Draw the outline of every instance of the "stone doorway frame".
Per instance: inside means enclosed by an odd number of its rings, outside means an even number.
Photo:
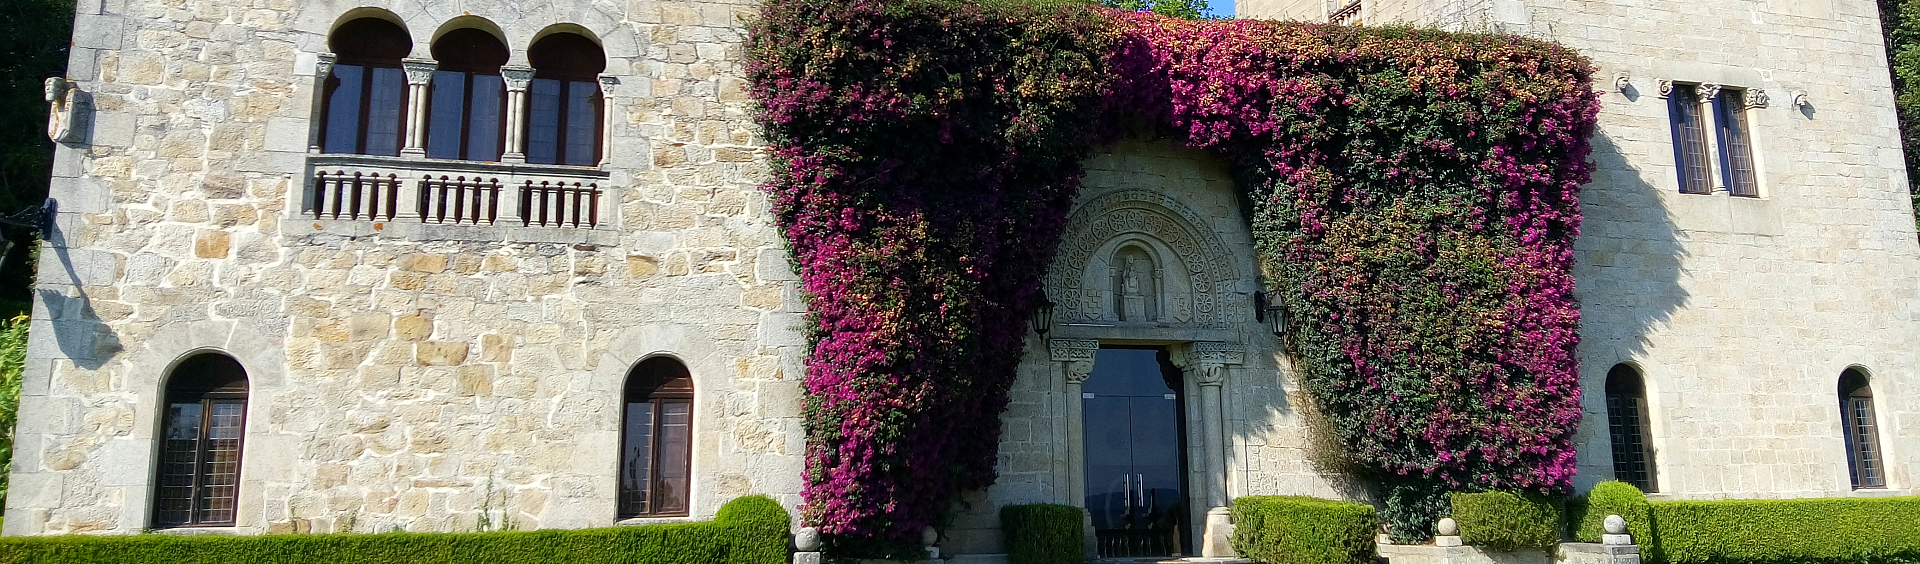
[[[1190,515],[1190,523],[1203,524],[1196,538],[1201,557],[1233,557],[1227,476],[1228,439],[1225,434],[1225,415],[1221,389],[1231,372],[1245,363],[1246,349],[1244,344],[1219,341],[1171,341],[1157,344],[1166,346],[1184,381],[1198,387],[1200,400],[1198,415],[1201,423],[1198,437],[1189,429],[1188,444],[1200,444],[1200,461],[1189,460],[1189,467],[1201,471],[1200,479],[1187,482],[1201,494],[1206,513]],[[1049,339],[1048,344],[1052,377],[1056,383],[1063,383],[1062,405],[1053,406],[1065,415],[1066,462],[1059,477],[1068,505],[1082,506],[1086,496],[1084,421],[1082,386],[1093,371],[1095,359],[1103,341],[1096,339]],[[1084,528],[1087,547],[1095,541],[1090,523]]]

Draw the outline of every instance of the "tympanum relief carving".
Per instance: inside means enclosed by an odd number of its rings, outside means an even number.
[[[1215,327],[1242,321],[1249,313],[1239,300],[1229,299],[1238,276],[1226,247],[1198,216],[1168,196],[1141,189],[1105,194],[1081,206],[1070,218],[1061,248],[1048,280],[1048,292],[1061,307],[1056,313],[1062,322],[1126,325],[1179,325]]]

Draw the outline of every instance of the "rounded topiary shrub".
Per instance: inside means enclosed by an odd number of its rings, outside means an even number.
[[[1461,540],[1467,544],[1486,547],[1498,551],[1511,551],[1529,548],[1546,548],[1558,545],[1560,538],[1561,512],[1552,499],[1539,494],[1493,491],[1474,493],[1456,493],[1451,496],[1452,516],[1459,525]]]
[[[1651,510],[1646,495],[1633,485],[1623,482],[1609,480],[1597,485],[1583,497],[1569,502],[1569,521],[1573,526],[1573,537],[1580,542],[1600,542],[1605,518],[1609,515],[1620,515],[1626,520],[1628,533],[1639,543],[1650,541]]]

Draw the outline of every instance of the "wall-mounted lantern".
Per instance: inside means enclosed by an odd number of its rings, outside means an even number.
[[[1056,305],[1046,296],[1044,290],[1041,291],[1039,305],[1031,312],[1030,324],[1037,335],[1044,337],[1049,331],[1053,322],[1053,317]]]
[[[1269,292],[1258,292],[1254,293],[1256,320],[1265,323],[1276,337],[1283,336],[1285,329],[1285,316],[1284,303],[1278,290]]]

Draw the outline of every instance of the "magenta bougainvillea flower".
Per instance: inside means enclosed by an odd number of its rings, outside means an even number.
[[[1286,341],[1305,386],[1333,423],[1351,458],[1381,478],[1421,484],[1431,490],[1514,489],[1565,491],[1573,474],[1579,391],[1574,356],[1579,324],[1570,267],[1598,102],[1586,59],[1555,44],[1506,36],[1242,20],[1197,22],[1069,4],[1039,6],[942,0],[770,0],[751,30],[748,72],[774,157],[776,214],[810,298],[805,519],[839,542],[907,545],[952,510],[960,492],[992,484],[1003,412],[1040,286],[1078,186],[1081,161],[1099,146],[1127,135],[1164,135],[1212,150],[1230,163],[1253,205],[1253,228],[1267,284],[1283,292],[1296,331]]]

